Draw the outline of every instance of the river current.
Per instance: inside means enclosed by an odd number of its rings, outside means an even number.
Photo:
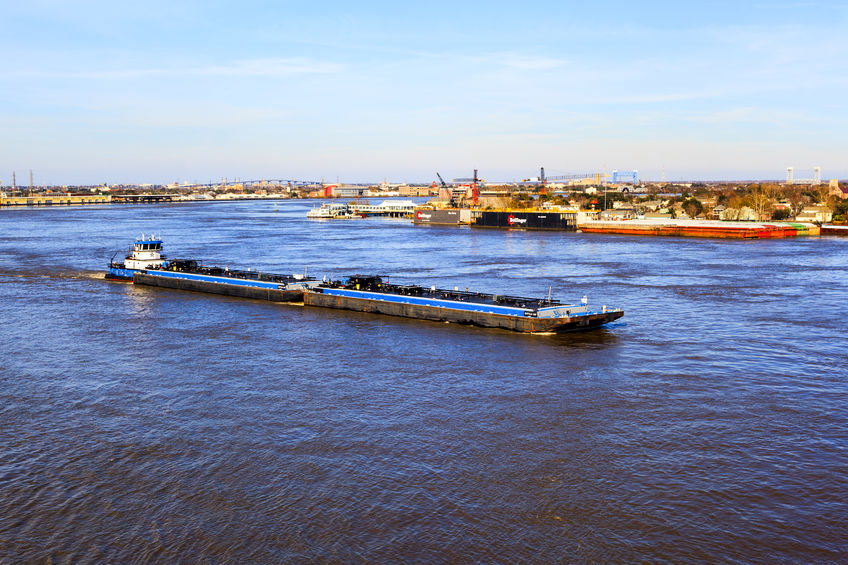
[[[0,563],[301,563],[844,562],[848,553],[848,239],[822,237],[753,241],[639,237],[421,226],[397,218],[310,222],[304,215],[314,201],[242,201],[184,204],[0,209]],[[115,251],[123,252],[141,232],[161,235],[168,257],[199,258],[212,265],[334,276],[378,272],[397,282],[556,298],[624,308],[623,319],[593,332],[540,336],[105,282],[103,272]]]

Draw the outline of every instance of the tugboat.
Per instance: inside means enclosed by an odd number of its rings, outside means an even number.
[[[127,255],[122,263],[118,263],[114,260],[118,252],[115,253],[110,261],[109,269],[104,277],[110,280],[132,282],[134,273],[151,268],[161,268],[165,262],[165,257],[161,255],[163,241],[152,235],[147,237],[143,234],[129,248]]]
[[[141,285],[225,295],[279,302],[302,302],[303,290],[319,285],[322,281],[309,277],[307,273],[286,275],[261,272],[249,269],[245,271],[204,265],[201,261],[190,259],[166,259],[161,254],[163,240],[143,235],[132,244],[124,263],[116,263],[113,255],[106,278],[112,280],[132,282]]]
[[[550,298],[530,298],[454,290],[438,289],[434,286],[429,288],[413,285],[390,284],[377,275],[365,276],[356,275],[344,280],[326,282],[304,291],[304,305],[350,310],[437,321],[449,322],[504,329],[526,333],[543,333],[577,331],[593,329],[622,317],[622,309],[603,306],[600,310],[590,311],[586,296],[577,304],[565,304]]]

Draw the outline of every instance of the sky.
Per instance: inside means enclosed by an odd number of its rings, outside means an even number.
[[[814,166],[821,166],[823,178],[848,178],[848,2],[595,2],[338,2],[108,1],[0,0],[3,16],[0,43],[0,181],[7,187],[15,170],[18,184],[28,184],[31,169],[37,185],[196,182],[218,181],[222,178],[419,182],[470,176],[475,168],[489,181],[511,181],[538,175],[543,166],[548,176],[634,169],[646,180],[785,179],[787,166],[795,167],[795,177],[811,177]]]

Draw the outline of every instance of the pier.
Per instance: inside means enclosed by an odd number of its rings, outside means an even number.
[[[367,216],[400,217],[405,217],[413,214],[417,206],[412,200],[401,200],[397,201],[385,200],[377,205],[373,205],[366,203],[355,203],[357,202],[348,203],[348,211],[352,214]]]
[[[47,194],[29,196],[0,196],[0,206],[41,206],[64,205],[107,204],[112,201],[112,197],[108,195],[80,195],[58,194],[53,195]]]

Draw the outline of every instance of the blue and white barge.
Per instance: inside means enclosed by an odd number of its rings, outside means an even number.
[[[110,280],[132,282],[134,273],[148,269],[161,268],[166,262],[166,258],[161,254],[163,241],[155,236],[146,236],[142,234],[130,247],[123,262],[117,262],[113,259],[118,253],[113,256],[105,277]]]
[[[206,266],[196,260],[186,259],[173,259],[162,267],[143,270],[135,273],[133,277],[134,284],[166,288],[281,302],[302,302],[304,293],[307,289],[317,286],[322,281],[308,277],[307,273],[286,275],[260,272],[253,270],[232,270],[228,268]]]
[[[382,277],[356,275],[345,280],[323,283],[307,290],[304,295],[304,305],[351,310],[412,318],[498,328],[527,333],[545,333],[587,330],[599,327],[623,316],[622,309],[604,306],[599,310],[590,310],[585,296],[578,304],[565,304],[549,298],[529,298],[423,287],[412,285],[394,285],[383,281]]]

